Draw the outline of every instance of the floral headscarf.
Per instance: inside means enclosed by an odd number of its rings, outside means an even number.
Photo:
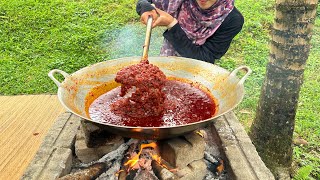
[[[165,11],[177,19],[181,27],[184,31],[188,37],[188,38],[192,40],[194,44],[201,45],[205,43],[206,39],[213,35],[222,23],[229,13],[233,10],[234,6],[234,0],[218,0],[208,9],[203,10],[199,6],[195,0],[153,0],[156,7]],[[170,43],[165,39],[164,43],[161,50],[160,55],[165,56],[174,56],[179,55],[174,49]]]

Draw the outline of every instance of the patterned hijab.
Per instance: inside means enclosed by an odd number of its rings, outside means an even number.
[[[222,23],[229,13],[233,10],[234,4],[234,0],[218,0],[208,9],[203,10],[199,6],[195,0],[153,0],[156,7],[165,11],[177,19],[182,29],[183,29],[187,36],[194,44],[201,45],[205,43],[206,39],[213,35]],[[180,56],[174,49],[172,45],[165,39],[160,54],[162,56]]]

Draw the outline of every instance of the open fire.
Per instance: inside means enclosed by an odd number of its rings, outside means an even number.
[[[127,179],[128,176],[131,176],[139,172],[143,172],[144,170],[144,175],[154,175],[154,171],[153,170],[154,166],[158,166],[154,169],[166,168],[170,171],[174,171],[174,169],[173,168],[169,169],[168,165],[165,165],[159,153],[159,149],[157,144],[156,142],[146,143],[142,143],[142,141],[140,141],[140,142],[130,147],[129,148],[124,159],[127,159],[124,163],[121,170],[119,172],[119,179]],[[139,149],[139,152],[135,151],[135,149]],[[127,178],[122,178],[125,177]]]
[[[144,169],[149,169],[150,166],[151,168],[151,164],[152,160],[154,160],[161,164],[161,158],[158,153],[157,146],[158,145],[154,142],[146,144],[141,144],[140,151],[137,153],[133,152],[130,156],[131,156],[129,159],[124,165],[126,167],[127,171],[143,168]],[[166,167],[165,164],[164,167]]]
[[[96,179],[109,179],[130,180],[149,179],[153,180],[186,179],[200,180],[219,179],[226,179],[228,175],[225,170],[223,161],[215,143],[208,127],[207,128],[180,137],[164,140],[153,141],[147,140],[127,139],[116,149],[106,154],[98,160],[87,163],[80,162],[75,164],[71,173],[59,179],[75,179],[79,178]]]
[[[263,163],[246,133],[233,113],[229,113],[218,119],[213,123],[209,123],[207,127],[195,133],[186,134],[183,136],[165,140],[149,141],[124,138],[120,135],[111,134],[106,131],[110,128],[97,124],[82,119],[68,112],[61,115],[49,132],[32,161],[29,165],[21,179],[105,179],[111,180],[122,179],[147,179],[173,179],[171,175],[180,175],[182,179],[190,179],[194,180],[198,179],[203,180],[216,179],[274,179],[272,174]],[[138,154],[142,144],[147,144],[156,142],[157,148],[148,147],[143,149],[148,151],[157,149],[161,158],[161,163],[164,164],[164,159],[171,167],[165,168],[158,163],[153,159],[151,163],[152,170],[149,171],[142,168],[123,172],[119,170],[125,170],[124,165],[129,159],[129,151],[134,152]],[[144,152],[141,152],[139,158],[143,157]],[[199,160],[195,160],[196,155]]]

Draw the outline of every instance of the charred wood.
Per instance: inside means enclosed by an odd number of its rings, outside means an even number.
[[[136,174],[136,176],[132,179],[135,180],[159,180],[157,176],[155,175],[153,171],[146,170],[140,169]]]
[[[106,170],[106,164],[104,163],[97,163],[78,171],[71,174],[69,174],[60,178],[57,179],[60,180],[72,180],[76,179],[87,180],[93,180],[95,179]]]
[[[173,173],[169,171],[169,170],[165,168],[156,161],[152,161],[152,166],[153,170],[157,177],[161,180],[175,180],[179,178]]]
[[[205,152],[204,155],[204,159],[214,164],[218,162],[218,161],[214,156],[207,152]]]
[[[112,163],[112,164],[108,169],[107,171],[100,175],[97,179],[98,180],[117,180],[118,178],[117,171],[118,173],[121,166],[121,161],[122,159],[120,158],[116,160]]]
[[[125,170],[121,170],[119,173],[119,177],[118,180],[126,180],[126,178],[128,174]]]
[[[118,159],[122,159],[126,151],[132,143],[136,140],[130,139],[128,142],[124,143],[121,145],[115,150],[107,154],[98,160],[87,164],[82,163],[77,165],[77,166],[82,167],[87,167],[93,164],[100,162],[111,162]]]

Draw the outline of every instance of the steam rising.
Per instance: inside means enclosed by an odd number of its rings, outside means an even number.
[[[142,56],[143,51],[143,47],[145,38],[146,26],[139,23],[134,24],[130,24],[126,25],[120,29],[117,29],[107,35],[110,37],[104,42],[106,43],[105,47],[110,54],[109,59],[114,59],[124,57],[138,56]],[[159,56],[161,47],[162,46],[163,38],[162,34],[164,31],[164,29],[157,27],[152,30],[151,39],[149,50],[149,56]]]

